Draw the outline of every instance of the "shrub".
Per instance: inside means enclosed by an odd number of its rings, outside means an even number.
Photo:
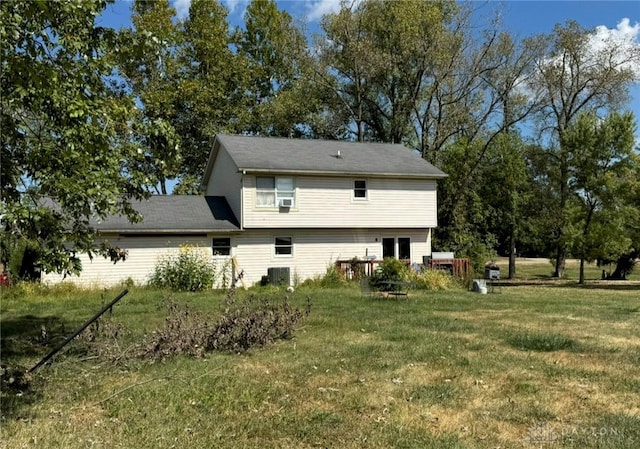
[[[370,280],[370,283],[375,286],[380,286],[383,282],[396,281],[405,281],[408,276],[409,270],[406,264],[399,260],[394,258],[385,258],[376,268]]]
[[[210,258],[205,255],[199,248],[187,245],[181,246],[178,254],[165,256],[159,260],[149,281],[150,286],[158,288],[167,288],[177,291],[189,291],[194,292],[212,288],[216,277],[216,269]]]
[[[352,279],[354,280],[358,280],[364,276],[365,276],[365,267],[358,257],[353,257],[350,261],[350,268],[352,275]]]
[[[460,281],[455,279],[454,277],[447,272],[442,270],[429,270],[429,269],[420,273],[412,270],[409,273],[408,279],[413,284],[416,289],[431,290],[445,290],[457,287]]]
[[[305,280],[302,284],[302,286],[307,287],[330,288],[336,288],[343,287],[346,283],[335,264],[329,264],[324,275],[314,277],[314,278]]]

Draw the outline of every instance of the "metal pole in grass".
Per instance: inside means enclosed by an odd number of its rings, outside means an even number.
[[[103,315],[106,311],[110,309],[128,293],[128,289],[124,289],[116,298],[114,298],[111,302],[105,306],[96,314],[79,328],[70,336],[58,347],[53,350],[43,358],[33,367],[27,372],[29,373],[34,372],[48,361],[84,330],[95,321]]]

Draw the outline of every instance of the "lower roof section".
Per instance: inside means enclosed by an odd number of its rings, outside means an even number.
[[[160,196],[151,196],[148,200],[132,201],[132,206],[142,217],[142,221],[138,223],[131,223],[126,216],[110,216],[103,220],[92,220],[92,225],[98,232],[109,233],[136,234],[140,233],[167,234],[186,234],[220,232],[231,232],[240,230],[239,222],[230,207],[225,197],[219,196],[177,195],[164,195]]]

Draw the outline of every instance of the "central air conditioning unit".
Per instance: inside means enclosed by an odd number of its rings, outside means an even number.
[[[268,280],[269,284],[274,285],[290,285],[290,267],[270,267],[267,271]]]
[[[292,198],[281,198],[279,204],[280,207],[285,208],[289,208],[293,207],[294,201],[294,199]]]

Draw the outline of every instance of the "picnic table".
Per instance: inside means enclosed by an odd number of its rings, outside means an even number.
[[[409,282],[399,281],[383,281],[378,284],[383,287],[384,294],[385,293],[396,297],[401,296],[408,296],[409,291],[413,285],[413,284]]]

